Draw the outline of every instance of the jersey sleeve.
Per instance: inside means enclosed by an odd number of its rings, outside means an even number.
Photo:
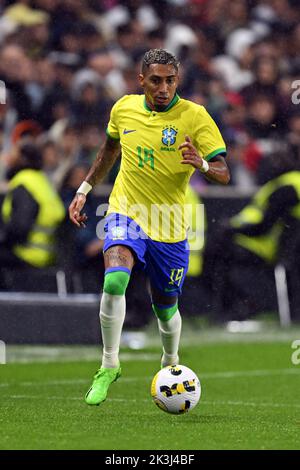
[[[226,146],[222,136],[218,127],[213,119],[209,114],[204,107],[201,107],[197,113],[195,118],[194,125],[194,131],[193,142],[197,149],[201,154],[205,160],[209,161],[209,160],[218,155],[226,156]]]
[[[116,102],[112,108],[111,111],[110,115],[110,119],[106,130],[106,134],[111,138],[115,140],[120,140],[119,130],[118,125],[118,103],[120,102]]]

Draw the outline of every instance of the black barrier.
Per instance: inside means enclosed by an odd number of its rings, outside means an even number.
[[[99,296],[93,295],[70,295],[65,298],[59,298],[56,294],[0,293],[0,338],[7,344],[99,344],[100,338],[100,332],[98,312],[99,312]]]
[[[6,298],[3,293],[0,303],[0,338],[9,343],[74,343],[99,343],[99,321],[98,317],[100,292],[103,280],[103,265],[99,264],[99,268],[86,266],[81,270],[72,266],[73,255],[68,252],[72,244],[68,240],[67,232],[71,226],[68,220],[63,233],[60,266],[46,270],[29,270],[28,273],[11,270],[1,266],[1,270],[7,275],[10,296]],[[187,276],[182,297],[180,303],[186,316],[208,315],[214,321],[224,321],[234,319],[244,319],[254,315],[260,311],[277,309],[277,302],[273,272],[260,266],[256,269],[260,276],[256,276],[254,267],[239,266],[232,267],[229,263],[215,271],[210,267],[211,255],[216,247],[215,240],[219,240],[223,220],[235,214],[248,203],[249,197],[202,197],[206,210],[207,223],[204,259],[204,269],[201,276],[193,278]],[[125,328],[143,328],[153,317],[146,279],[143,273],[137,271],[133,275],[127,291],[127,311]],[[222,292],[226,287],[223,282],[225,276],[241,288],[241,297],[234,299],[227,293]],[[52,296],[46,304],[43,296],[32,296],[30,302],[18,299],[14,293],[21,291],[37,293],[46,292]],[[253,269],[257,284],[252,286]],[[263,295],[254,295],[260,291],[262,284],[264,288]],[[89,297],[83,294],[94,294],[92,304]],[[82,294],[80,302],[75,295]],[[224,241],[224,250],[228,249]]]

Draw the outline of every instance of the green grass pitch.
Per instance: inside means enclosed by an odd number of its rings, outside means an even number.
[[[174,416],[164,413],[155,406],[150,397],[150,382],[159,367],[160,351],[158,344],[135,351],[122,349],[123,376],[110,389],[109,397],[100,407],[88,407],[82,399],[98,366],[96,358],[99,351],[96,347],[42,348],[7,348],[8,364],[0,366],[0,449],[128,449],[132,450],[243,449],[300,449],[300,365],[293,365],[291,361],[291,341],[300,337],[299,329],[285,336],[279,333],[271,338],[236,337],[232,340],[225,335],[214,333],[196,335],[183,341],[181,351],[181,362],[194,370],[199,376],[202,387],[201,400],[196,408],[185,415]]]

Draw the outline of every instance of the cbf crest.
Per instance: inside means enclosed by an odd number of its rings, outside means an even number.
[[[178,132],[178,129],[173,126],[169,125],[162,130],[162,142],[165,146],[169,147],[175,144],[176,140],[176,136]]]
[[[126,232],[125,228],[118,226],[114,226],[113,228],[112,226],[111,232],[112,236],[112,240],[123,239],[125,238],[125,234]]]

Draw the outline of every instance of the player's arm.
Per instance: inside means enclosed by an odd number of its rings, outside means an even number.
[[[108,173],[119,156],[120,154],[120,145],[119,140],[113,139],[107,136],[103,145],[98,153],[96,158],[87,175],[85,181],[91,185],[92,187],[103,180],[103,179]]]
[[[182,150],[182,154],[183,160],[180,162],[183,164],[189,164],[198,169],[203,173],[205,177],[211,181],[219,183],[224,185],[229,183],[230,179],[230,175],[229,170],[224,158],[220,155],[218,155],[213,158],[208,162],[204,160],[195,147],[192,142],[189,136],[185,136],[185,142],[179,146],[179,150]]]
[[[104,177],[108,174],[113,165],[120,154],[120,144],[118,140],[111,138],[107,136],[104,143],[100,149],[95,160],[90,169],[84,181],[81,185],[69,207],[69,217],[72,222],[79,227],[84,226],[87,219],[86,214],[80,214],[86,201],[86,197],[88,193],[94,185],[102,181]]]

